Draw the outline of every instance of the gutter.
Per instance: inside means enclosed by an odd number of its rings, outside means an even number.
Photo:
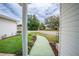
[[[0,14],[0,18],[6,19],[12,21],[16,21],[14,22],[19,21],[19,20],[14,19],[10,17]]]

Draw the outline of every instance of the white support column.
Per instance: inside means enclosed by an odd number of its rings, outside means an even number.
[[[27,15],[27,4],[25,3],[23,3],[23,7],[22,11],[23,9],[22,14],[22,22],[23,26],[22,35],[22,50],[23,56],[29,55],[28,54],[28,45],[27,32],[27,18],[28,20]]]

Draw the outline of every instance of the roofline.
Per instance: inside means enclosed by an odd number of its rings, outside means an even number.
[[[15,21],[16,23],[17,20],[7,16],[0,14],[0,17],[3,18],[4,18],[11,21]]]

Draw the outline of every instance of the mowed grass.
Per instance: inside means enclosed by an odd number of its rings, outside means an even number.
[[[47,38],[49,42],[59,43],[59,36],[55,35],[50,35],[41,33],[40,35],[43,36]]]
[[[39,32],[32,32],[28,33],[28,38],[29,40],[27,41],[32,42],[32,36],[40,35],[43,36],[47,38],[49,42],[52,42],[59,43],[59,36],[55,35],[44,34]]]
[[[16,35],[18,36],[14,36],[1,40],[0,41],[0,53],[5,53],[18,54],[21,52],[22,46],[22,36],[20,35]]]

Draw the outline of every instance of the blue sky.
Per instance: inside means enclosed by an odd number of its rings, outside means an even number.
[[[33,15],[33,14],[37,16],[38,19],[42,22],[46,21],[44,19],[49,16],[55,15],[59,15],[60,13],[60,8],[59,4],[53,3],[47,3],[49,4],[45,3],[39,3],[41,4],[37,3],[31,3],[33,4],[29,4],[28,7],[28,13],[29,15]]]
[[[27,10],[28,14],[33,15],[31,14],[35,14],[40,21],[43,22],[44,22],[44,19],[49,16],[53,15],[57,15],[60,14],[60,8],[59,4],[53,3],[47,3],[49,4],[45,3],[39,3],[41,4],[37,3],[31,3],[33,4],[28,4],[28,9],[27,7],[28,11]],[[15,19],[17,20],[21,20],[21,22],[22,22],[21,18],[22,20],[22,7],[15,3],[0,3],[0,14],[2,14]]]
[[[16,20],[21,20],[21,14],[22,16],[21,12],[22,14],[22,10],[21,6],[17,5],[19,4],[13,3],[0,3],[0,14],[10,17]]]

